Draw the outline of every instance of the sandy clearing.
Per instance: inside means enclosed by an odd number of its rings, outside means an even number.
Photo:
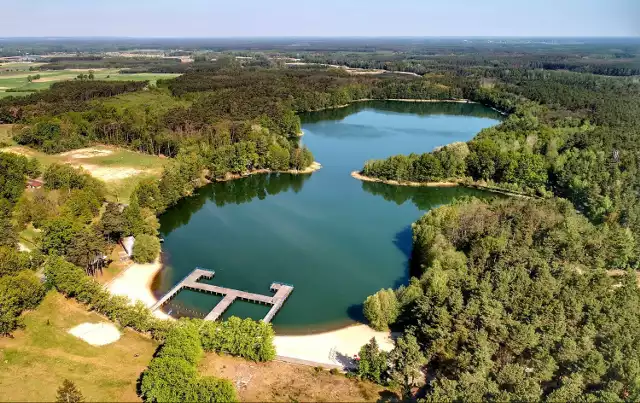
[[[82,159],[98,157],[106,156],[114,153],[112,150],[105,149],[91,148],[84,148],[82,149],[78,149],[66,152],[59,154],[59,156],[68,157],[72,159]]]
[[[18,247],[19,251],[24,252],[31,252],[31,249],[22,243],[18,243]]]
[[[358,324],[333,331],[308,335],[276,335],[274,342],[278,356],[293,359],[322,364],[349,366],[353,366],[353,356],[358,353],[359,349],[371,339],[375,337],[382,349],[389,351],[394,347],[390,332],[378,332],[363,324]],[[151,264],[134,264],[105,286],[112,294],[126,296],[133,301],[141,301],[149,308],[158,301],[151,290],[154,278],[163,267],[159,259]],[[171,317],[157,309],[153,314],[160,318],[167,319]]]
[[[73,166],[82,168],[89,172],[92,176],[104,181],[113,181],[125,179],[129,177],[137,175],[143,172],[143,171],[134,168],[126,167],[101,167],[96,165],[90,164],[70,164]]]
[[[86,322],[69,330],[69,333],[77,337],[94,346],[101,346],[113,343],[119,339],[121,335],[116,326],[111,323],[103,322],[105,323],[92,323]]]
[[[155,262],[148,264],[133,264],[122,272],[122,273],[105,286],[112,294],[126,296],[134,303],[139,301],[149,308],[158,301],[151,290],[153,280],[158,272],[163,268],[159,258]],[[157,309],[154,313],[155,316],[164,319],[169,319],[170,317],[161,311]]]

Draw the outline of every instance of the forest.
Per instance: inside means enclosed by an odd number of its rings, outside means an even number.
[[[364,312],[372,327],[402,332],[391,352],[382,352],[374,341],[362,348],[355,377],[400,386],[408,398],[418,384],[426,401],[459,400],[639,400],[640,296],[636,278],[640,252],[639,168],[640,86],[635,78],[637,42],[621,43],[614,51],[607,41],[578,49],[566,43],[552,52],[543,45],[460,45],[447,42],[397,46],[395,55],[377,53],[394,46],[392,40],[367,48],[355,41],[341,44],[310,43],[301,48],[301,60],[420,74],[352,74],[342,69],[307,66],[276,67],[268,62],[241,63],[232,57],[194,63],[180,77],[156,83],[68,81],[25,97],[0,99],[0,123],[13,123],[13,139],[18,143],[51,154],[96,144],[110,144],[170,159],[159,180],[141,181],[127,206],[106,202],[103,185],[87,173],[58,163],[43,168],[28,158],[0,152],[0,333],[9,334],[21,325],[21,312],[36,307],[47,289],[55,288],[124,326],[148,333],[165,343],[140,380],[142,397],[148,400],[195,399],[204,394],[235,400],[234,387],[221,379],[200,377],[195,370],[203,350],[226,352],[259,361],[272,359],[271,330],[252,323],[211,324],[198,333],[187,320],[172,328],[152,319],[147,310],[106,294],[92,278],[95,257],[123,236],[135,235],[141,242],[133,257],[140,262],[152,261],[159,252],[157,216],[207,182],[238,177],[255,171],[278,172],[303,170],[313,162],[312,152],[299,144],[300,113],[343,106],[360,99],[408,99],[469,100],[494,108],[507,115],[499,125],[482,131],[471,142],[450,144],[429,152],[366,162],[363,175],[398,181],[481,183],[526,196],[492,200],[465,199],[430,211],[413,225],[412,281],[396,290],[381,290],[364,301]],[[182,202],[196,205],[208,197],[221,206],[304,186],[304,179],[291,181],[275,174],[228,182]],[[41,231],[40,248],[31,252],[18,252],[16,235],[29,224]],[[408,196],[374,184],[364,184],[368,191],[402,203]],[[255,45],[265,55],[292,55],[278,44]],[[43,175],[45,187],[25,192],[26,179]],[[43,285],[34,272],[42,267],[48,280]],[[242,196],[230,196],[229,187],[243,188]],[[324,112],[339,120],[344,112],[338,109]],[[175,385],[162,380],[175,375]],[[105,62],[91,57],[83,63]],[[457,113],[453,103],[445,113]],[[244,331],[247,339],[233,339]],[[229,50],[223,42],[216,51]]]
[[[613,275],[604,269],[624,268],[634,259],[633,234],[618,227],[599,229],[574,210],[570,203],[560,200],[535,201],[510,198],[491,202],[468,199],[430,211],[413,225],[413,255],[414,277],[408,285],[395,290],[382,290],[365,300],[365,313],[373,325],[381,329],[389,327],[403,330],[402,342],[389,354],[379,350],[374,343],[363,347],[360,354],[365,364],[359,367],[359,376],[379,382],[400,382],[408,393],[425,363],[431,379],[424,389],[426,401],[482,401],[486,400],[549,401],[603,401],[636,400],[639,395],[637,371],[640,318],[637,307],[640,295],[635,273],[622,270]]]

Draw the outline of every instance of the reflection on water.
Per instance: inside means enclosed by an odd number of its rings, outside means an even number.
[[[421,116],[439,115],[462,116],[470,116],[500,120],[503,116],[498,112],[480,104],[470,103],[446,102],[409,102],[387,101],[368,101],[366,102],[357,102],[344,107],[300,114],[300,116],[304,123],[316,123],[324,121],[339,121],[349,116],[368,109],[375,109],[382,112],[389,112],[401,114],[411,114]]]
[[[369,102],[355,104],[349,107],[303,115],[304,144],[310,148],[324,168],[310,175],[273,174],[252,176],[233,181],[208,185],[170,209],[160,217],[165,267],[155,284],[158,293],[165,293],[197,266],[216,271],[212,284],[258,293],[268,293],[271,282],[278,281],[293,284],[296,288],[272,322],[279,333],[307,333],[341,327],[355,320],[362,320],[362,303],[366,297],[382,288],[396,287],[408,281],[411,249],[411,224],[425,212],[459,197],[489,194],[474,189],[450,188],[404,187],[358,181],[350,176],[350,172],[360,168],[366,159],[387,157],[393,154],[430,151],[438,145],[471,139],[477,132],[498,122],[497,113],[474,104],[454,104]],[[206,313],[215,301],[208,295],[194,295],[187,293],[177,298],[175,308],[181,314],[191,312]],[[264,315],[260,306],[233,303],[227,314],[260,319]]]
[[[251,175],[240,179],[223,182],[218,182],[207,185],[199,189],[190,197],[180,200],[177,205],[168,210],[163,216],[162,225],[162,233],[169,233],[190,221],[192,214],[198,211],[209,201],[220,207],[230,204],[237,204],[248,203],[255,199],[263,200],[268,196],[291,190],[295,193],[300,192],[305,181],[309,179],[311,175],[275,173],[273,174],[263,174]]]
[[[362,189],[368,193],[381,197],[385,200],[400,205],[410,201],[419,209],[423,211],[427,211],[447,203],[451,203],[455,199],[474,196],[484,198],[495,197],[498,195],[476,189],[459,186],[457,187],[444,187],[440,188],[426,187],[398,186],[390,185],[378,182],[370,182],[362,181]]]

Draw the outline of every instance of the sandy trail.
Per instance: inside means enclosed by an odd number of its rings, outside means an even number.
[[[359,349],[371,339],[375,337],[381,348],[388,351],[394,347],[390,332],[378,332],[363,324],[357,324],[333,331],[308,335],[276,335],[274,342],[278,356],[312,363],[347,366],[353,366],[353,356],[358,353]],[[128,296],[132,301],[140,301],[149,307],[158,302],[151,290],[153,280],[162,267],[159,259],[152,264],[134,264],[105,286],[112,294]],[[164,319],[171,317],[157,309],[153,314]]]

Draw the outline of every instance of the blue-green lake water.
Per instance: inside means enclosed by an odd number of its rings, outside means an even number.
[[[462,188],[417,188],[362,182],[351,177],[350,173],[361,168],[366,160],[413,152],[420,153],[452,142],[470,140],[482,129],[499,123],[500,114],[476,104],[380,102],[356,103],[346,108],[302,114],[304,141],[324,168],[310,175],[273,174],[252,176],[229,182],[212,184],[199,189],[194,196],[184,199],[160,217],[165,268],[156,279],[154,288],[157,295],[162,295],[196,267],[215,270],[216,274],[211,284],[270,295],[269,286],[274,281],[292,284],[296,288],[273,321],[278,333],[308,333],[340,327],[362,318],[361,305],[364,299],[381,288],[396,287],[408,281],[408,261],[411,249],[411,224],[427,211],[464,195],[488,195],[477,190]],[[204,316],[219,301],[218,297],[192,292],[183,292],[163,309],[173,315]],[[260,319],[269,307],[236,301],[225,314]]]

